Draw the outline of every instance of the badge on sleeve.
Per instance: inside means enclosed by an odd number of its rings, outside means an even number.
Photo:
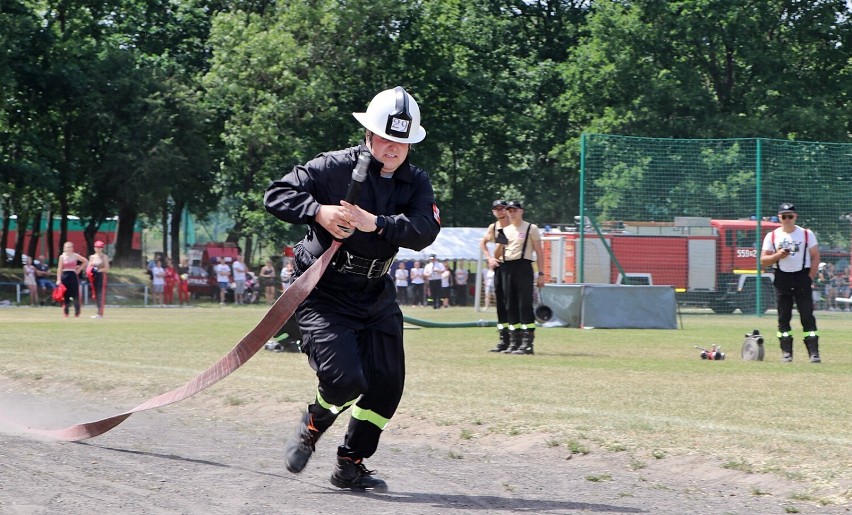
[[[433,216],[439,225],[441,224],[440,217],[439,209],[436,204],[433,204],[432,208],[433,212]]]

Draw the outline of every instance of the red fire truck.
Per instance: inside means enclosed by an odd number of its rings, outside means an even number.
[[[731,313],[737,308],[746,313],[755,313],[759,246],[766,234],[781,224],[769,221],[761,221],[759,241],[757,235],[757,220],[718,220],[696,217],[676,217],[673,222],[612,222],[603,224],[597,229],[588,224],[584,230],[584,253],[580,257],[580,231],[574,230],[545,232],[543,240],[545,271],[554,281],[564,283],[580,282],[579,271],[582,265],[584,283],[671,285],[676,288],[679,304],[707,307],[718,313]],[[771,273],[760,273],[762,287],[760,293],[762,311],[774,307],[775,299]]]
[[[223,242],[208,242],[210,243],[193,245],[187,252],[189,268],[188,281],[189,292],[195,297],[208,296],[215,298],[218,294],[218,285],[213,267],[216,263],[221,262],[229,264],[238,256],[239,250],[235,243]]]

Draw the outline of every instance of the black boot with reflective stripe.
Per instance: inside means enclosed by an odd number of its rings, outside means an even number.
[[[805,346],[807,348],[811,363],[821,363],[821,359],[819,353],[819,336],[806,336],[804,339]]]
[[[312,414],[306,411],[287,442],[285,449],[285,463],[287,470],[293,473],[299,473],[304,469],[315,449],[315,445],[321,436],[322,432],[315,427]]]
[[[786,333],[782,333],[778,332],[780,346],[782,353],[782,362],[793,362],[793,337]]]
[[[512,352],[512,354],[519,354],[517,355],[527,354],[531,355],[534,354],[534,349],[533,345],[534,339],[534,330],[528,329],[520,330],[521,336],[521,344],[520,348]]]
[[[336,468],[329,481],[338,488],[362,491],[387,492],[387,484],[383,480],[373,477],[374,472],[367,469],[363,463],[363,459],[357,459],[338,456]]]
[[[510,336],[508,328],[503,328],[499,330],[499,341],[497,345],[493,348],[488,351],[490,352],[502,352],[508,349],[510,345]]]
[[[513,353],[522,347],[523,343],[522,335],[522,331],[519,329],[508,330],[509,338],[511,343],[510,347],[502,352],[505,353]]]

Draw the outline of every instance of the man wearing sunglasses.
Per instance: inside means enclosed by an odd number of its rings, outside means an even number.
[[[812,363],[821,363],[818,345],[819,338],[813,310],[812,284],[818,269],[814,264],[820,263],[820,256],[817,240],[813,232],[796,225],[797,215],[796,207],[791,203],[781,203],[778,212],[781,226],[766,235],[762,246],[761,265],[774,267],[774,284],[776,291],[778,318],[778,336],[782,353],[782,361],[791,362],[793,358],[793,338],[791,329],[792,309],[795,302],[804,332],[804,342]]]

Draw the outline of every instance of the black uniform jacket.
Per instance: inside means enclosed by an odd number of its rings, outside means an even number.
[[[374,215],[385,215],[387,224],[381,234],[356,231],[342,243],[341,249],[361,257],[371,259],[391,259],[401,247],[421,250],[433,242],[441,229],[433,190],[426,172],[410,164],[407,158],[389,180],[380,177],[382,163],[372,157],[367,178],[363,184],[357,205]],[[333,238],[314,218],[321,205],[339,205],[346,195],[359,152],[367,150],[363,142],[358,146],[321,154],[305,164],[296,166],[291,172],[271,184],[265,194],[265,206],[267,211],[283,221],[309,225],[307,234],[297,247],[301,247],[310,255],[305,259],[301,259],[297,248],[296,267],[302,272],[332,244]],[[336,273],[330,266],[320,283],[327,283]],[[340,277],[333,277],[339,283]]]

